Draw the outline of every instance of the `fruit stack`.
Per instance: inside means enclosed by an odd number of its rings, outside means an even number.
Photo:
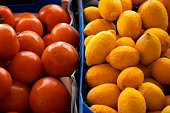
[[[85,95],[87,104],[94,113],[170,113],[170,37],[168,33],[170,33],[170,0],[99,0],[98,7],[92,6],[84,7],[84,18],[86,25],[84,29],[84,33],[86,37],[84,42],[85,50],[85,59],[87,67],[87,71],[85,73],[85,83],[89,89],[87,95]]]
[[[26,12],[22,12],[15,15],[12,12],[8,7],[4,6],[0,6],[0,113],[66,113],[71,111],[70,106],[71,101],[71,97],[68,90],[59,78],[64,77],[70,77],[75,70],[77,69],[79,61],[78,54],[76,48],[79,43],[79,34],[76,29],[71,26],[70,23],[71,21],[69,13],[62,7],[56,4],[48,4],[50,5],[43,6],[36,15],[34,13]]]

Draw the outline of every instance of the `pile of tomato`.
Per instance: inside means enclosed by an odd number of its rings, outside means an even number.
[[[37,15],[29,12],[25,12],[19,13],[15,15],[8,7],[4,6],[0,6],[0,113],[66,113],[69,108],[71,98],[66,88],[63,84],[59,79],[61,77],[70,77],[72,73],[76,70],[78,66],[79,60],[76,48],[79,44],[79,34],[76,29],[69,24],[71,20],[69,14],[65,9],[58,5],[52,4],[44,6],[40,9]]]

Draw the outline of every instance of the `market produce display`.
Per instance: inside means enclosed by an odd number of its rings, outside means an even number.
[[[88,105],[89,109],[95,113],[170,113],[170,42],[170,11],[170,0],[98,0],[98,6],[85,5],[83,13],[85,23],[84,32],[85,38],[84,42],[85,52],[85,64],[84,75],[85,81],[83,85],[83,92],[84,102]]]
[[[15,14],[6,6],[0,6],[0,113],[70,113],[71,101],[71,96],[68,90],[65,85],[61,82],[60,77],[70,77],[73,73],[78,67],[79,61],[79,57],[76,49],[79,45],[80,40],[78,31],[70,25],[71,22],[70,15],[65,9],[58,5],[54,4],[50,4],[42,7],[37,14],[29,12],[22,12]]]

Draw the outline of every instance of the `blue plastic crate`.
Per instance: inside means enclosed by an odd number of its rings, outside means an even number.
[[[30,12],[37,13],[41,7],[45,6],[43,5],[52,4],[57,4],[61,5],[61,0],[38,0],[37,2],[26,4],[15,4],[5,5],[7,6],[14,12]]]
[[[78,83],[79,89],[79,98],[78,103],[79,103],[78,107],[79,105],[78,109],[79,113],[93,113],[84,102],[82,93],[83,89],[82,90],[83,82],[84,66],[85,62],[84,61],[84,34],[83,29],[84,31],[84,26],[83,11],[83,5],[82,0],[78,0],[79,14],[79,31],[81,39],[80,42],[80,53],[79,51],[81,58],[80,56],[81,60],[80,58],[79,73]]]

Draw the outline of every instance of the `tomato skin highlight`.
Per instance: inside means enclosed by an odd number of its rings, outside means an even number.
[[[65,113],[66,110],[69,104],[68,103],[70,102],[69,98],[70,100],[69,94],[67,90],[63,84],[58,80],[54,78],[50,77],[44,77],[36,82],[33,86],[31,91],[30,98],[29,103],[30,101],[30,105],[34,113],[49,113],[53,112],[60,113]]]
[[[0,35],[1,33],[0,38],[0,59],[8,59],[16,55],[19,51],[20,47],[19,42],[17,38],[17,36],[13,28],[7,24],[0,24]]]
[[[51,44],[44,50],[44,51],[42,55],[42,60],[45,71],[50,75],[48,76],[57,77],[71,76],[72,73],[77,69],[79,60],[78,58],[78,54],[76,50],[71,44],[64,42],[56,42]]]

